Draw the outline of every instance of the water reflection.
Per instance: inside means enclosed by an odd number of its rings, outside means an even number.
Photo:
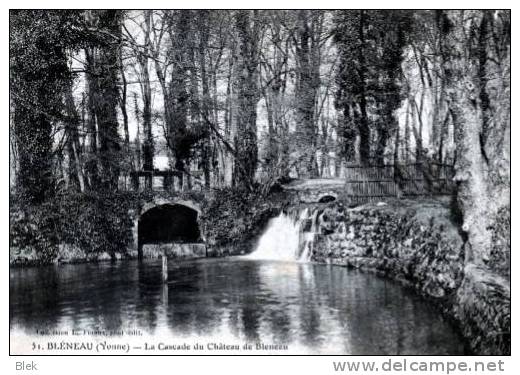
[[[167,333],[173,337],[186,336],[216,337],[223,334],[230,335],[242,341],[267,341],[272,343],[304,346],[312,351],[354,354],[462,354],[463,347],[459,338],[448,323],[424,300],[395,283],[372,275],[337,267],[297,263],[236,259],[205,259],[169,263],[169,284],[161,284],[160,261],[104,263],[10,270],[10,302],[11,328],[20,328],[29,333],[44,329],[60,329],[115,330],[139,328],[151,334]]]

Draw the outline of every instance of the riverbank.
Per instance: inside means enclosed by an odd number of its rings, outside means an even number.
[[[204,195],[199,192],[163,192],[157,195],[150,191],[141,192],[121,192],[101,194],[97,193],[78,193],[59,196],[40,205],[26,205],[15,196],[10,196],[9,216],[10,221],[9,234],[9,263],[11,267],[46,266],[44,265],[110,261],[124,259],[133,259],[138,257],[137,240],[137,221],[144,206],[161,205],[155,202],[172,202],[183,201],[204,202]]]
[[[454,320],[467,340],[472,353],[481,354],[506,355],[510,353],[510,286],[505,274],[501,274],[489,268],[479,267],[465,262],[464,237],[459,231],[447,204],[434,200],[418,202],[402,201],[380,205],[365,205],[349,210],[339,203],[331,204],[317,215],[319,232],[316,236],[312,257],[315,261],[359,269],[380,274],[402,282],[437,304],[448,317]]]
[[[10,247],[9,252],[9,263],[10,267],[34,267],[55,264],[76,264],[94,262],[112,261],[126,259],[137,259],[137,253],[127,252],[116,252],[110,253],[106,252],[94,253],[89,253],[78,247],[66,244],[59,244],[56,252],[51,259],[45,258],[44,260],[41,255],[33,248],[26,248]]]
[[[380,274],[402,282],[438,305],[447,316],[456,322],[474,354],[508,354],[510,350],[510,333],[509,234],[510,222],[505,211],[496,221],[496,253],[485,266],[477,266],[465,260],[465,239],[447,202],[432,200],[411,201],[401,200],[380,204],[370,204],[348,209],[339,200],[326,204],[299,204],[282,192],[274,199],[267,200],[261,195],[244,196],[242,192],[230,190],[208,200],[203,207],[200,224],[205,237],[205,255],[218,257],[243,254],[255,248],[256,241],[262,234],[268,221],[282,210],[295,212],[311,207],[314,212],[305,227],[315,229],[311,259],[318,262],[359,269]],[[85,210],[98,202],[89,200],[71,214],[65,210],[72,207],[72,203],[55,211],[34,211],[35,215],[28,210],[20,214],[14,212],[11,230],[16,234],[10,241],[10,266],[28,266],[48,264],[93,262],[137,258],[137,250],[132,244],[132,229],[134,222],[127,214],[132,205],[111,203],[110,226],[105,225],[108,217],[92,216]],[[56,222],[60,223],[60,237],[50,230],[56,226]],[[117,233],[117,247],[110,241],[113,233]],[[110,251],[100,250],[102,245],[108,243]],[[78,225],[89,221],[83,228]],[[75,222],[67,221],[71,216]],[[23,247],[19,243],[30,244]]]

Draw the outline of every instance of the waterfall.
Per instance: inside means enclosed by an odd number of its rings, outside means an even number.
[[[283,212],[276,217],[269,220],[266,230],[261,237],[255,250],[247,256],[248,259],[267,260],[294,261],[306,262],[310,260],[314,244],[315,237],[319,230],[319,215],[321,211],[317,209],[311,210],[307,208],[290,213]]]

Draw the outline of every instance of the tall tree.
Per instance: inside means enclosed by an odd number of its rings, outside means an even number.
[[[378,164],[384,164],[388,139],[395,134],[398,126],[398,121],[395,112],[401,105],[402,97],[402,72],[401,67],[403,59],[403,50],[407,41],[406,36],[409,32],[411,27],[411,19],[408,12],[391,10],[389,11],[374,11],[372,20],[376,50],[380,52],[376,54],[379,63],[375,62],[375,78],[372,88],[377,108],[376,112],[378,119],[376,128],[378,135],[374,155],[374,161]]]
[[[289,18],[287,12],[271,11],[267,16],[269,21],[268,30],[269,45],[265,45],[261,52],[261,64],[262,68],[261,81],[261,90],[266,106],[268,128],[265,165],[268,178],[289,177],[289,154],[288,123],[286,115],[288,109],[285,104],[285,99],[288,85],[290,48],[292,44],[291,34],[285,25]]]
[[[71,75],[67,65],[66,49],[75,43],[73,31],[78,22],[78,12],[66,11],[12,10],[10,14],[10,67],[11,101],[14,111],[14,131],[17,142],[18,168],[16,182],[19,195],[29,204],[37,204],[52,196],[54,189],[54,182],[52,166],[53,150],[53,125],[63,118],[63,95],[70,84]]]
[[[92,35],[85,52],[86,60],[89,119],[88,124],[90,157],[87,166],[91,188],[95,189],[100,188],[115,191],[117,188],[120,171],[120,158],[121,144],[118,126],[117,107],[120,102],[118,85],[119,80],[120,51],[122,40],[121,30],[122,16],[121,10],[94,10],[85,12],[86,23]]]
[[[85,180],[83,172],[83,167],[79,135],[80,117],[75,104],[73,94],[72,85],[69,85],[68,89],[65,93],[65,105],[67,118],[65,122],[65,130],[66,144],[68,163],[68,175],[69,187],[74,190],[85,191]]]
[[[507,137],[510,132],[509,101],[509,89],[510,74],[508,57],[510,52],[510,14],[506,11],[496,12],[491,32],[488,28],[490,19],[484,11],[451,11],[442,15],[442,26],[446,31],[446,51],[449,51],[445,64],[446,81],[450,112],[455,127],[456,161],[457,202],[463,216],[462,230],[468,235],[466,257],[468,262],[486,267],[491,257],[493,230],[493,223],[500,211],[506,209],[502,214],[508,214],[510,202],[510,151],[507,144]],[[487,97],[489,88],[493,88],[494,97]],[[498,39],[488,37],[488,33],[500,35]]]
[[[188,83],[189,61],[189,54],[188,47],[191,36],[191,15],[178,12],[171,14],[171,23],[169,29],[169,33],[171,45],[170,56],[173,63],[171,77],[169,85],[170,104],[168,102],[170,118],[167,122],[168,130],[168,143],[173,153],[175,160],[174,168],[185,176],[189,173],[189,165],[190,149],[188,121],[190,98]],[[181,188],[184,184],[182,177],[180,183]]]
[[[298,147],[301,154],[299,162],[299,174],[303,177],[317,177],[319,173],[316,156],[317,146],[318,122],[316,110],[316,103],[318,91],[320,84],[320,42],[323,26],[323,12],[319,11],[299,10],[297,16],[297,31],[294,36],[296,68],[297,75],[295,91],[296,99],[297,137]]]
[[[124,35],[132,41],[130,46],[137,62],[136,73],[139,84],[143,106],[142,111],[142,130],[144,138],[141,144],[142,166],[139,167],[146,171],[154,171],[154,159],[155,149],[152,128],[152,88],[150,76],[150,57],[153,56],[151,35],[152,21],[152,10],[144,10],[141,19],[139,26],[142,32],[143,43],[139,44],[135,37],[126,29],[127,33]],[[147,175],[146,180],[147,189],[152,187],[152,175]]]
[[[208,65],[206,53],[209,45],[211,18],[210,12],[206,10],[198,13],[197,18],[197,22],[199,33],[198,50],[200,74],[200,78],[202,89],[202,93],[200,106],[201,124],[206,124],[210,119],[211,100],[210,93],[210,77],[208,73]],[[211,184],[211,167],[212,139],[210,129],[205,129],[204,134],[207,136],[202,140],[201,153],[201,161],[204,177],[204,184],[207,189]],[[205,125],[200,125],[206,127]]]
[[[85,76],[86,84],[86,98],[87,116],[86,129],[88,141],[87,152],[87,159],[85,165],[88,181],[89,189],[96,189],[99,185],[98,149],[98,132],[96,115],[97,109],[98,95],[97,76],[98,78],[97,67],[97,62],[96,55],[98,49],[91,44],[85,47],[86,72]],[[87,11],[85,16],[87,23],[90,27],[94,27],[94,17]]]
[[[102,171],[101,179],[102,187],[111,190],[117,190],[120,167],[119,163],[121,146],[120,137],[118,130],[118,126],[117,109],[119,100],[118,84],[119,78],[118,74],[119,54],[119,48],[121,48],[121,26],[122,16],[121,11],[115,10],[107,10],[103,11],[96,11],[100,30],[106,33],[106,37],[101,40],[97,57],[98,69],[97,85],[99,92],[99,97],[96,116],[98,123],[100,150],[100,163]]]
[[[359,135],[359,163],[368,164],[370,160],[370,131],[367,108],[367,60],[369,60],[366,55],[370,52],[370,46],[367,41],[366,35],[368,26],[366,10],[352,11],[337,11],[335,16],[334,39],[337,45],[340,61],[337,82],[338,87],[336,101],[336,105],[342,114],[343,127],[345,138],[354,136],[354,132]],[[351,156],[354,142],[350,141],[345,154]]]
[[[335,39],[340,57],[340,67],[337,77],[338,90],[336,97],[336,106],[341,111],[345,138],[351,138],[355,133],[359,134],[359,161],[363,164],[368,164],[371,160],[382,165],[385,160],[385,152],[389,138],[394,135],[398,123],[395,112],[401,105],[401,68],[403,49],[406,42],[405,36],[410,27],[410,16],[400,11],[339,11],[335,19]],[[352,139],[347,141],[345,154],[352,158],[354,143]]]
[[[237,131],[234,142],[236,154],[233,180],[235,185],[241,184],[247,188],[251,188],[254,180],[258,159],[257,130],[257,104],[259,99],[258,80],[259,50],[261,24],[258,11],[239,10],[235,14],[235,24],[238,42],[238,52],[236,88],[237,111],[236,118]]]

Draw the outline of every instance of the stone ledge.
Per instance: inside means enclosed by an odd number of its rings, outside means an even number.
[[[144,244],[142,254],[143,252],[143,258],[150,259],[155,259],[160,257],[164,252],[168,258],[202,258],[207,256],[206,249],[206,245],[203,243],[166,243],[164,244]]]

